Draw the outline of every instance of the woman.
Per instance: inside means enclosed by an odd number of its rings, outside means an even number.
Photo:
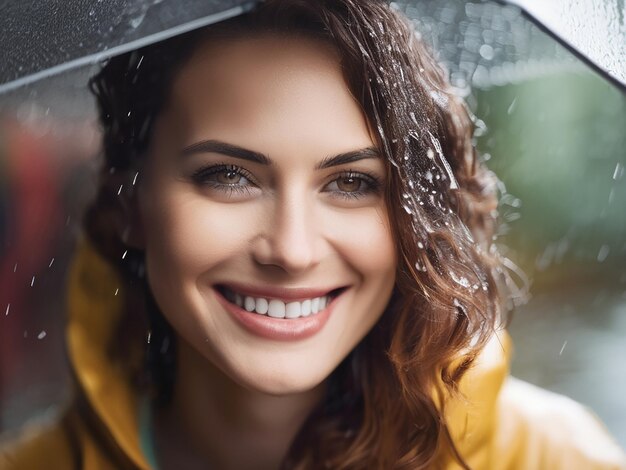
[[[86,239],[79,248],[70,282],[69,348],[77,386],[76,399],[59,423],[3,450],[6,468],[37,468],[54,456],[60,468],[410,468],[620,468],[624,457],[593,418],[574,403],[509,379],[505,381],[508,337],[496,331],[503,321],[509,283],[492,243],[496,215],[495,178],[477,161],[468,114],[405,21],[382,2],[275,0],[244,16],[110,60],[91,83],[100,108],[105,158],[96,197],[85,218]]]

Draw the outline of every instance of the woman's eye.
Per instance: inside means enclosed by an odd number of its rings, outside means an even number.
[[[221,164],[201,168],[197,170],[192,174],[191,178],[197,185],[218,190],[226,191],[230,194],[234,192],[244,193],[248,193],[256,186],[252,181],[252,176],[243,168],[233,165],[227,165]]]
[[[357,177],[348,176],[348,177],[341,178],[336,181],[338,189],[344,192],[353,192],[361,190],[363,185],[365,184],[363,180]]]
[[[222,184],[228,185],[239,184],[243,178],[243,176],[235,170],[230,169],[226,169],[215,174],[215,180]]]
[[[380,188],[380,182],[376,177],[362,173],[351,172],[347,172],[340,175],[325,187],[325,191],[333,193],[341,197],[348,198],[358,198],[369,194],[378,192]]]

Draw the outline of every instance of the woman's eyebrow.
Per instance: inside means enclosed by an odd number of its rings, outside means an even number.
[[[214,140],[205,140],[190,145],[184,148],[181,153],[184,156],[200,153],[218,153],[236,158],[242,159],[265,165],[271,165],[272,163],[270,159],[264,154],[220,141]]]
[[[184,148],[181,152],[181,156],[186,156],[199,153],[217,153],[265,165],[272,165],[272,160],[264,154],[238,146],[215,140],[205,140],[190,145]],[[327,157],[317,164],[315,168],[317,170],[354,162],[359,160],[373,158],[380,158],[380,152],[374,147],[369,147],[339,154],[331,157]]]
[[[339,154],[335,156],[324,158],[321,162],[316,165],[316,169],[324,169],[340,165],[354,162],[359,160],[373,158],[380,158],[381,156],[379,151],[374,147],[368,147],[366,148],[360,149]]]

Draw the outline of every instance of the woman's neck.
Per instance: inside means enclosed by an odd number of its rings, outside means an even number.
[[[196,468],[245,469],[278,469],[297,433],[313,409],[322,399],[325,388],[323,384],[310,391],[282,396],[275,396],[247,389],[233,381],[209,361],[182,340],[178,344],[177,377],[171,404],[156,416],[156,454],[162,470],[173,468]]]

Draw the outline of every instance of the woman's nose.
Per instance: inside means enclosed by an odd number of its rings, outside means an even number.
[[[302,198],[291,197],[275,201],[269,215],[263,225],[264,228],[255,241],[253,251],[253,256],[256,262],[262,265],[273,265],[291,274],[300,273],[316,265],[319,261],[319,223],[316,219],[312,204]]]

